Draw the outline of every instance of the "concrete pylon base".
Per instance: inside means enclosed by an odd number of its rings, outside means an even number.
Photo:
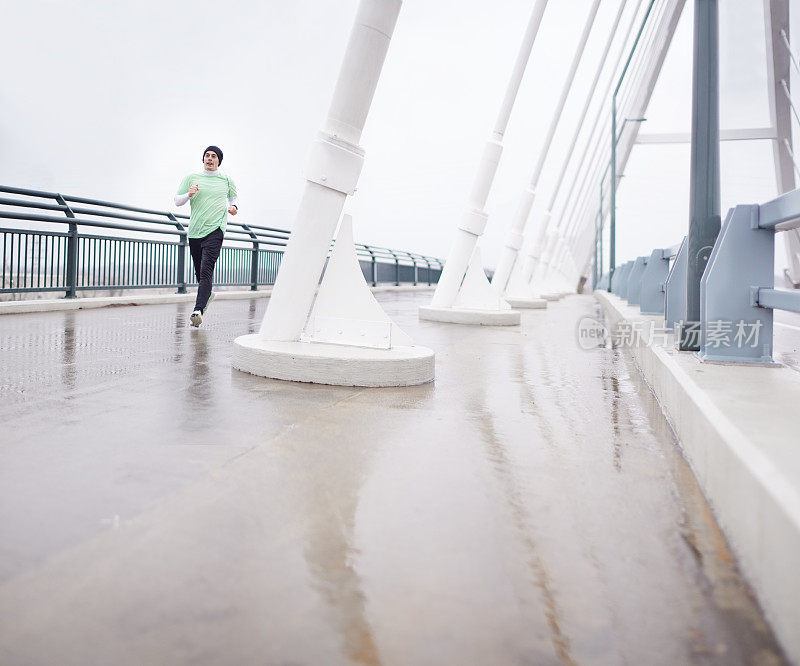
[[[545,293],[541,294],[542,298],[548,301],[557,301],[562,298],[563,294],[555,292],[553,293]]]
[[[519,311],[511,310],[483,310],[460,308],[439,308],[428,306],[421,306],[419,310],[419,318],[424,320],[451,323],[473,325],[501,326],[519,325],[521,316]]]
[[[397,346],[390,349],[379,349],[309,342],[264,340],[257,333],[238,337],[234,342],[233,368],[262,377],[292,381],[344,386],[384,387],[417,385],[434,381],[434,351],[420,346]]]
[[[545,309],[547,306],[547,301],[543,298],[522,298],[504,297],[505,301],[514,308],[527,309]]]

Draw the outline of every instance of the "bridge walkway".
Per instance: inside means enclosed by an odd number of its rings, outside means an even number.
[[[119,664],[779,664],[785,662],[654,398],[619,349],[581,350],[576,341],[578,319],[600,314],[593,297],[572,295],[542,311],[524,312],[521,328],[489,329],[417,321],[416,311],[431,295],[404,291],[377,295],[387,311],[418,343],[436,349],[437,382],[413,388],[370,389],[317,386],[260,379],[231,369],[232,339],[258,329],[266,300],[218,301],[199,331],[186,327],[189,303],[3,316],[0,320],[0,656],[0,663]]]

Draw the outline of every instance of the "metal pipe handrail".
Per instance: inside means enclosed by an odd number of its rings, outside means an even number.
[[[110,208],[153,215],[162,216],[166,218],[173,217],[186,220],[191,219],[189,215],[149,209],[111,202],[42,191],[0,186],[0,192],[57,199],[61,195],[65,201]],[[86,215],[102,216],[154,224],[175,225],[168,220],[153,219],[129,216],[114,212],[29,201],[0,198],[0,204],[48,210],[58,210],[64,212],[68,210]],[[268,231],[282,235],[280,236],[270,236],[277,238],[283,237],[288,238],[290,231],[258,225],[246,225],[253,229]],[[243,224],[229,219],[227,226],[243,227]]]
[[[18,188],[0,185],[0,191],[5,193],[56,199],[61,196],[65,202],[73,202],[153,215],[163,216],[168,219],[151,219],[124,215],[107,211],[79,208],[61,204],[55,204],[0,198],[0,204],[57,211],[79,213],[86,215],[104,216],[172,227],[168,231],[142,228],[129,225],[116,225],[112,223],[96,222],[79,218],[71,218],[72,223],[84,225],[150,233],[177,233],[181,235],[186,233],[172,231],[175,223],[170,217],[188,220],[188,215],[161,211],[100,200],[45,191]],[[248,223],[247,224],[229,220],[226,227],[240,227],[250,240],[250,231],[260,232],[264,231],[273,233],[257,233],[259,238],[266,237],[281,240],[288,240],[291,232],[288,230]],[[437,258],[403,251],[371,246],[373,250],[383,253],[384,258],[397,259],[396,253],[404,254],[403,259],[414,263],[414,256],[435,262],[441,266],[442,262]],[[10,213],[0,210],[0,217],[11,219],[24,219],[34,221],[62,223],[70,221],[66,218],[59,218],[48,216],[37,216],[21,213]],[[228,233],[242,233],[232,229]],[[283,246],[286,244],[274,243]]]
[[[290,231],[281,229],[269,227],[253,224],[248,223],[248,227],[253,229],[260,230],[270,231],[285,234],[288,238]],[[240,223],[234,222],[230,222],[227,224],[238,224]],[[186,219],[189,219],[188,216],[185,216]]]
[[[106,207],[149,214],[162,215],[167,216],[168,212],[129,206],[129,205],[68,195],[62,195],[58,193],[22,188],[18,188],[0,185],[0,192],[30,196],[35,196],[46,198],[57,199],[60,195],[66,201],[85,204],[106,206]],[[188,216],[176,215],[178,217],[183,217],[189,220]]]
[[[70,223],[94,227],[110,228],[147,233],[156,233],[167,234],[186,235],[187,231],[175,230],[171,229],[167,230],[157,229],[143,229],[139,227],[87,220],[79,218],[57,218],[53,216],[28,214],[22,213],[9,213],[5,211],[0,211],[0,218],[47,222],[64,224],[65,223]]]
[[[83,239],[91,239],[115,241],[123,242],[129,240],[121,237],[96,234],[83,234],[79,237]],[[174,241],[155,239],[135,239],[135,242],[142,243],[169,245],[174,245],[176,246],[180,244],[179,240]],[[22,232],[25,233],[39,235],[41,232],[36,231],[32,232],[30,230]],[[1,229],[0,233],[10,231],[6,229]]]
[[[225,236],[227,240],[233,233],[241,238],[234,238],[231,240],[242,242],[251,242],[281,247],[285,247],[288,243],[277,242],[247,235],[245,232],[233,231],[227,231]]]
[[[21,197],[0,196],[0,218],[68,227],[62,231],[32,227],[27,229],[0,227],[3,262],[0,266],[0,293],[66,291],[66,298],[75,298],[78,290],[166,288],[176,287],[181,294],[195,278],[188,261],[188,216],[88,198],[0,185],[0,193]],[[273,284],[291,232],[283,229],[228,220],[221,260],[217,265],[220,286],[250,285],[252,291],[260,285]],[[394,265],[394,282],[419,282],[419,265],[428,265],[427,284],[435,282],[441,274],[442,260],[406,251],[356,244],[356,255],[372,263],[372,283],[378,283],[378,266]],[[413,268],[413,278],[401,279],[402,267]],[[112,235],[100,233],[104,229],[134,233]]]
[[[772,228],[778,231],[782,231],[800,227],[800,188],[782,195],[771,201],[761,205],[759,209],[758,227],[762,229],[768,229]]]
[[[138,212],[148,214],[165,215],[169,214],[165,211],[161,211],[137,207],[118,203],[73,196],[63,195],[65,200],[76,203],[101,206],[134,212]],[[177,214],[176,217],[182,217],[189,220],[188,215]]]
[[[56,231],[36,230],[26,229],[8,228],[4,227],[0,229],[0,233],[11,233],[35,235],[43,235],[50,236],[67,237],[70,233],[67,231],[60,232]]]
[[[34,208],[46,210],[51,210],[64,212],[70,209],[69,206],[58,204],[51,204],[34,201],[24,201],[0,197],[0,204],[21,207]]]

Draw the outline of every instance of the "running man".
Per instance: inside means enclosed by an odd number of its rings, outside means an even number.
[[[218,170],[223,158],[222,149],[212,145],[205,149],[203,156],[204,171],[190,174],[182,180],[174,199],[176,206],[182,206],[189,200],[191,209],[188,236],[191,255],[198,282],[198,290],[194,310],[190,316],[191,326],[199,327],[203,317],[214,297],[212,290],[212,278],[215,264],[219,256],[227,221],[227,214],[234,216],[238,213],[236,186],[232,179]]]

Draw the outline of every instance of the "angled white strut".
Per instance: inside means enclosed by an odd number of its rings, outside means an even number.
[[[269,340],[299,340],[307,319],[333,236],[347,196],[354,193],[365,155],[358,144],[378,81],[401,5],[401,0],[361,0],[325,123],[311,150],[306,169],[307,182],[260,331],[261,338]]]
[[[456,231],[456,237],[449,253],[431,304],[434,308],[448,308],[454,305],[477,241],[484,231],[488,218],[484,210],[494,179],[503,148],[502,141],[510,116],[548,0],[537,0],[532,11],[529,21],[501,107],[492,135],[487,142],[477,170],[470,195],[460,223]]]

